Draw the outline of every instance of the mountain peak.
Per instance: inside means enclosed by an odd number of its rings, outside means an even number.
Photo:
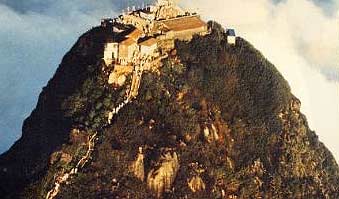
[[[40,94],[38,104],[30,116],[24,121],[22,138],[6,153],[0,157],[0,195],[4,198],[203,198],[339,198],[339,168],[331,154],[308,127],[306,118],[300,111],[301,102],[291,93],[288,83],[271,63],[257,50],[243,38],[235,36],[234,31],[226,31],[216,22],[204,22],[197,14],[184,12],[169,1],[159,1],[157,5],[131,11],[113,19],[104,19],[99,27],[94,28],[83,35],[65,56],[54,76]]]

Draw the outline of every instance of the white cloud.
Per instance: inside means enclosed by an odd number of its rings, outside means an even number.
[[[118,0],[102,0],[98,1],[88,0],[46,0],[42,2],[41,0],[0,0],[0,94],[0,154],[8,149],[21,135],[21,128],[23,121],[32,111],[36,103],[42,88],[52,76],[62,58],[75,42],[79,36],[94,26],[99,25],[101,17],[109,17],[116,16],[116,11],[129,5],[130,6],[140,4],[141,0],[126,1]]]
[[[93,26],[98,24],[102,15],[112,13],[111,9],[107,6],[99,12],[100,9],[86,13],[74,6],[74,1],[73,4],[61,5],[49,8],[44,10],[48,14],[32,12],[20,13],[0,3],[0,87],[0,153],[8,149],[11,144],[21,136],[21,128],[23,120],[28,116],[34,107],[41,89],[52,76],[63,56],[75,42],[78,37]]]
[[[339,68],[338,63],[338,29],[337,20],[339,13],[336,16],[330,15],[310,1],[306,0],[286,0],[279,3],[275,4],[268,0],[215,0],[211,1],[197,0],[193,2],[187,0],[182,3],[186,6],[198,6],[204,18],[216,20],[226,27],[235,27],[239,35],[250,41],[257,48],[273,63],[288,81],[291,85],[292,91],[302,102],[302,112],[307,116],[310,127],[318,134],[321,139],[339,161],[339,146],[337,141],[339,140],[339,94],[338,79],[333,79],[338,77]]]

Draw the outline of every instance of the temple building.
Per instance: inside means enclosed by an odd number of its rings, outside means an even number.
[[[108,39],[104,51],[104,60],[107,66],[111,64],[128,65],[133,62],[133,58],[140,57],[157,57],[160,48],[166,51],[174,48],[174,43],[175,39],[188,41],[192,39],[194,35],[204,35],[208,33],[207,24],[199,17],[201,16],[192,13],[186,12],[176,5],[175,0],[158,0],[155,5],[149,6],[136,10],[134,9],[125,13],[114,19],[104,19],[102,22],[102,27],[110,29],[109,33],[112,34],[112,38]]]
[[[158,42],[157,39],[153,38],[150,38],[146,40],[139,43],[140,48],[140,52],[141,56],[145,56],[154,54],[155,53],[156,53],[158,47],[157,42]]]
[[[207,34],[208,30],[207,25],[204,21],[201,20],[199,16],[195,15],[191,16],[185,16],[156,22],[157,24],[155,27],[154,32],[157,32],[162,34],[164,39],[172,39],[187,40],[191,40],[194,34],[197,34],[202,35]]]
[[[104,58],[106,65],[108,65],[115,61],[118,62],[123,65],[127,65],[128,63],[132,61],[133,57],[139,50],[138,42],[139,38],[143,36],[143,32],[137,29],[137,28],[133,28],[129,30],[122,33],[121,34],[118,38],[119,39],[112,39],[108,40],[105,46],[104,54]]]
[[[112,63],[113,61],[114,60],[118,58],[119,47],[119,43],[115,42],[112,40],[108,41],[107,41],[106,45],[105,43],[104,58],[105,64],[108,65]]]

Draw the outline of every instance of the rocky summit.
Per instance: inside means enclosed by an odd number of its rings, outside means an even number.
[[[37,106],[24,122],[22,136],[9,151],[0,156],[0,198],[213,198],[315,198],[339,199],[339,168],[332,155],[308,126],[306,118],[300,111],[301,102],[291,93],[288,83],[271,63],[246,40],[233,34],[234,30],[225,30],[216,22],[205,23],[193,14],[170,10],[174,5],[158,2],[158,7],[131,12],[120,20],[104,20],[101,26],[93,28],[82,36],[65,56],[55,74],[40,94]],[[141,11],[152,17],[155,11],[153,29],[146,23],[147,29],[143,29],[143,23],[133,24],[132,16],[141,16]],[[181,28],[169,21],[183,18],[187,22],[184,36]],[[175,13],[174,18],[168,17],[168,13]],[[156,43],[156,48],[151,47]]]

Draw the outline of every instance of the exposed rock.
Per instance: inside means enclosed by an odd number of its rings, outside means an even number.
[[[232,170],[234,170],[234,161],[229,157],[226,158],[226,159],[228,167]]]
[[[196,176],[192,177],[188,182],[188,185],[192,192],[198,192],[204,190],[205,190],[206,186],[204,182],[203,181],[200,176]]]
[[[124,85],[126,80],[126,76],[124,75],[122,75],[118,77],[117,84],[120,86]]]
[[[86,145],[89,138],[88,134],[85,132],[80,130],[80,129],[74,128],[76,129],[72,129],[70,135],[70,140],[72,144],[77,144]]]
[[[211,127],[212,132],[212,136],[213,140],[218,141],[220,137],[219,136],[216,128],[214,124],[212,124]]]
[[[147,177],[147,185],[150,190],[159,198],[164,192],[169,191],[176,177],[177,173],[179,169],[179,162],[178,157],[176,152],[167,152],[162,155],[161,156],[158,163],[158,167],[152,169],[149,173]]]
[[[60,159],[60,161],[66,164],[68,164],[72,161],[73,157],[69,154],[65,153],[62,153]]]
[[[203,131],[204,136],[207,141],[210,136],[210,132],[208,127],[206,126]]]
[[[207,142],[210,143],[217,141],[220,139],[220,135],[219,137],[218,132],[214,124],[210,124],[212,125],[207,125],[204,127],[203,134]]]
[[[37,107],[25,122],[23,128],[23,137],[7,152],[0,156],[0,198],[39,198],[42,192],[48,192],[54,185],[56,192],[49,192],[59,198],[152,198],[152,194],[158,197],[174,198],[339,198],[339,169],[332,155],[320,141],[315,133],[308,128],[306,118],[300,111],[300,102],[293,98],[287,83],[273,65],[247,42],[239,37],[236,46],[230,48],[225,42],[222,28],[214,34],[202,37],[196,36],[189,42],[176,42],[176,58],[164,58],[156,72],[143,73],[139,96],[126,106],[125,98],[128,84],[116,90],[107,84],[108,73],[102,74],[103,64],[101,60],[105,35],[101,28],[95,28],[84,36],[72,49],[65,57],[56,74],[41,93]],[[88,143],[87,133],[71,128],[78,125],[89,131],[99,131]],[[145,146],[143,153],[135,154],[139,146]],[[72,163],[67,165],[59,164],[63,152],[63,161]],[[172,149],[159,154],[162,148]],[[72,169],[73,162],[78,162],[77,167]],[[87,147],[82,145],[84,139]],[[111,123],[107,125],[107,117]],[[180,60],[180,65],[174,60]]]
[[[295,98],[294,97],[291,101],[291,105],[290,106],[292,111],[297,112],[299,112],[301,107],[301,103],[299,99]]]
[[[59,161],[61,156],[61,152],[59,151],[57,151],[53,153],[50,157],[50,162],[49,160],[50,165],[52,165]]]
[[[109,76],[108,84],[109,82],[109,84],[113,84],[119,86],[119,87],[124,85],[126,80],[126,76],[122,74],[119,75],[118,73],[114,72],[112,72]]]
[[[139,180],[144,181],[145,176],[144,167],[144,158],[143,148],[141,147],[139,147],[139,152],[135,161],[134,161],[130,167],[131,172],[136,176]]]
[[[151,119],[148,124],[149,125],[149,129],[153,129],[156,123],[157,122],[153,119]]]
[[[260,159],[259,159],[255,161],[254,162],[250,169],[250,171],[254,176],[254,174],[263,175],[264,171],[264,168],[262,163]]]

